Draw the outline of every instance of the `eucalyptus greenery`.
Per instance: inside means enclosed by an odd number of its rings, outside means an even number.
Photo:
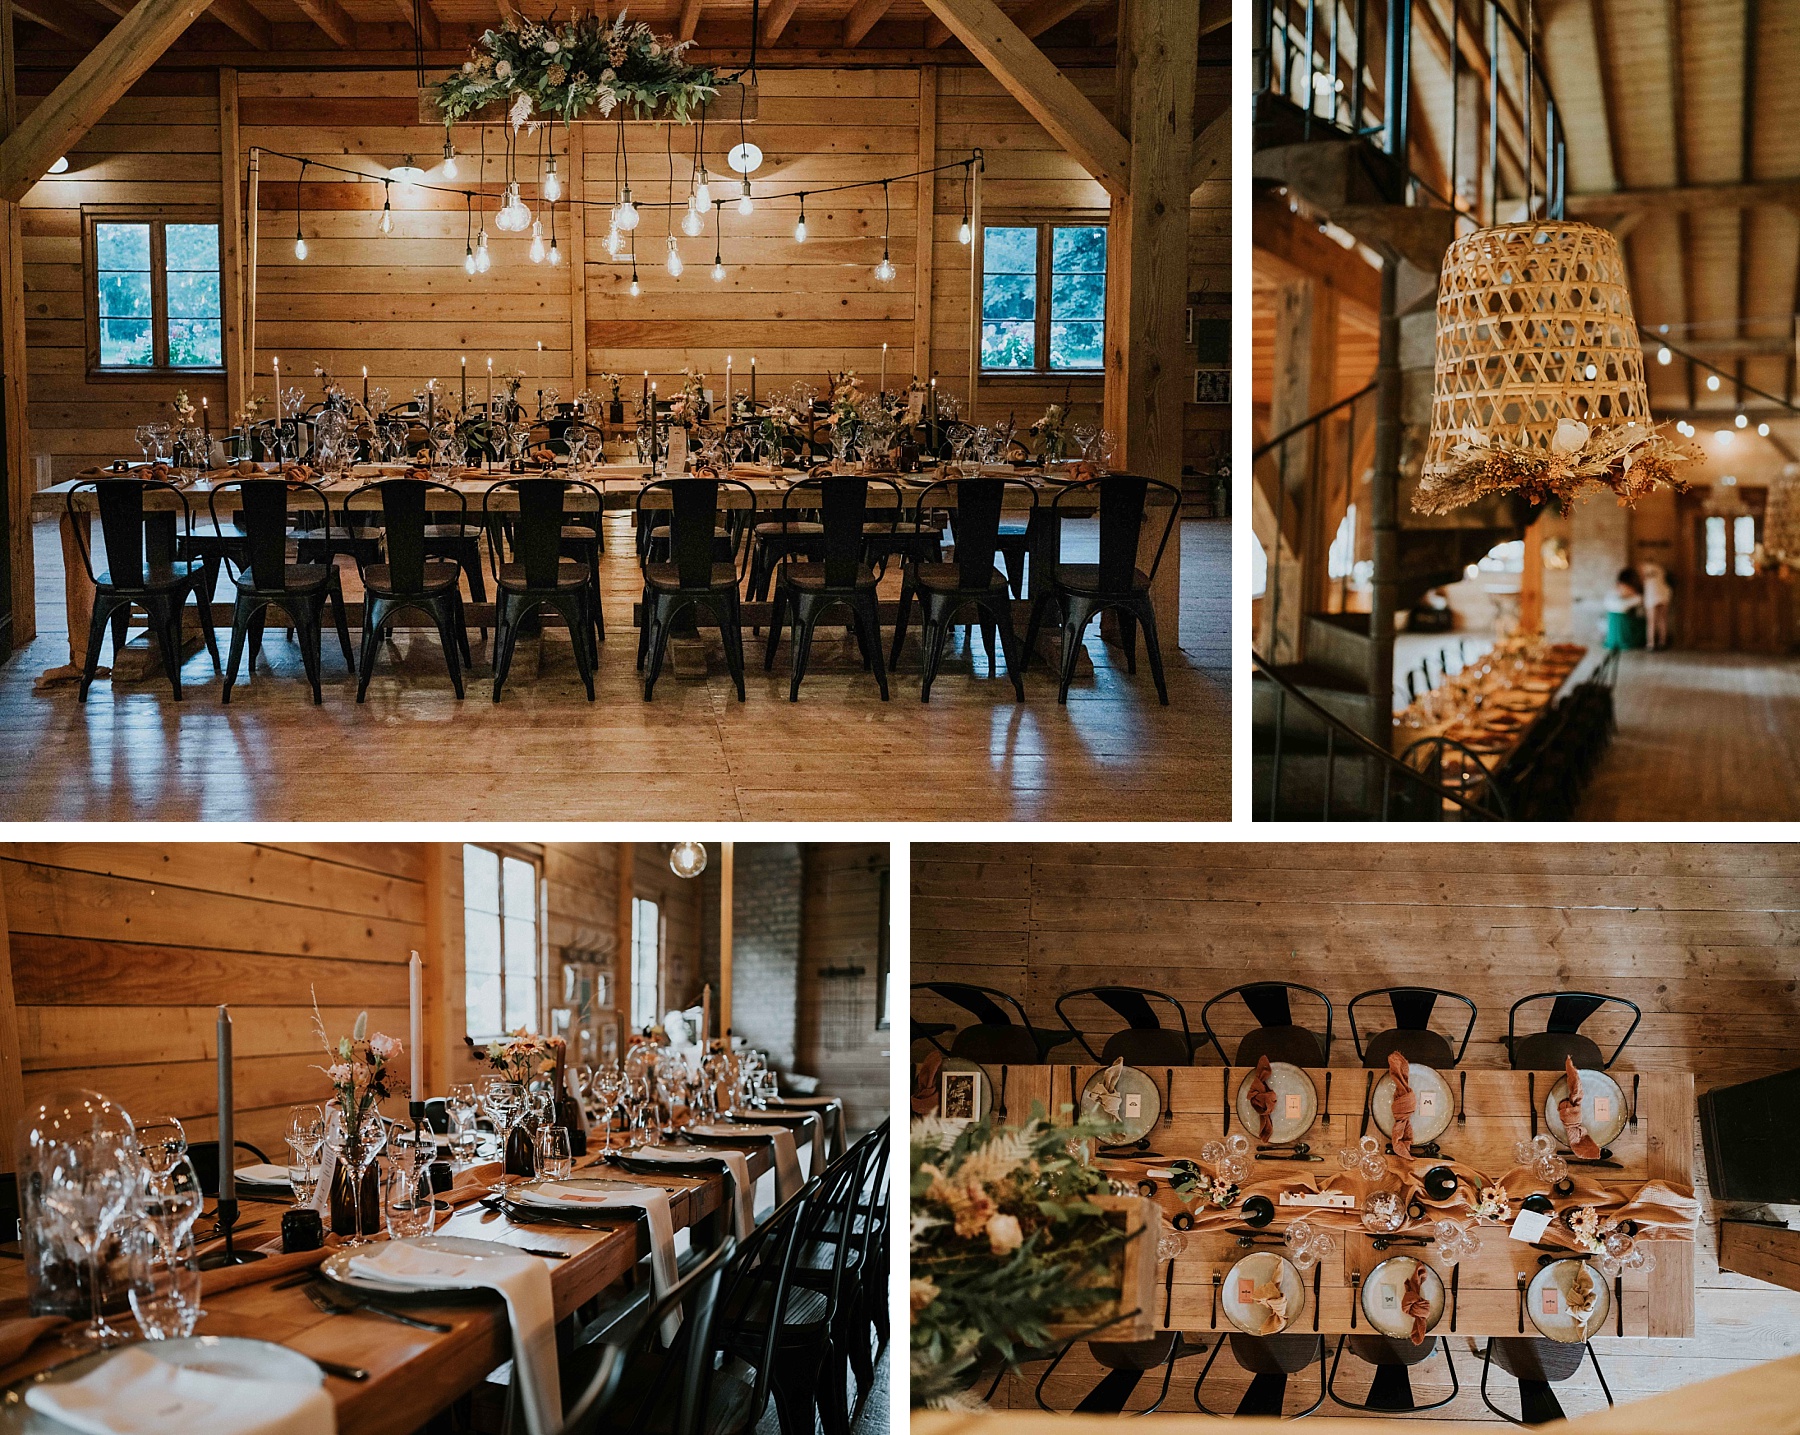
[[[1050,1328],[1080,1311],[1117,1299],[1109,1279],[1127,1237],[1092,1198],[1112,1192],[1108,1180],[1084,1160],[1089,1144],[1117,1134],[1115,1123],[1085,1118],[1072,1126],[1051,1126],[1035,1107],[1028,1122],[1016,1128],[995,1126],[992,1115],[972,1124],[927,1117],[914,1121],[911,1142],[911,1386],[914,1405],[957,1407],[972,1403],[965,1392],[977,1369],[997,1359],[1010,1363],[1053,1342]]]

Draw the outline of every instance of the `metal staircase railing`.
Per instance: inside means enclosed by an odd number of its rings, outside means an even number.
[[[1275,718],[1267,734],[1257,730],[1253,738],[1253,757],[1269,759],[1267,795],[1253,789],[1253,820],[1282,820],[1281,796],[1290,704],[1297,704],[1325,730],[1325,768],[1320,820],[1338,820],[1336,770],[1342,755],[1376,764],[1381,777],[1377,820],[1505,821],[1506,813],[1438,783],[1369,740],[1302,691],[1252,649],[1252,661],[1258,673],[1275,686]],[[1367,820],[1369,813],[1359,811],[1344,815]]]

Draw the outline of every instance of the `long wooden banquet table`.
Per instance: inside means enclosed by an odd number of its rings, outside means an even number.
[[[37,492],[31,501],[33,517],[55,517],[60,524],[65,606],[70,650],[69,676],[78,676],[84,662],[94,591],[83,566],[77,538],[91,548],[91,520],[99,505],[91,488],[76,495],[74,515],[69,512],[69,493],[76,484],[120,475],[111,469],[95,468]],[[607,464],[582,467],[575,475],[600,490],[605,512],[632,511],[652,474],[641,465]],[[1025,480],[1037,492],[1040,507],[1029,537],[1031,552],[1028,579],[1056,562],[1061,526],[1048,520],[1048,501],[1067,486],[1025,470],[1005,475]],[[759,512],[779,508],[784,494],[805,474],[795,469],[773,474],[765,467],[735,467],[725,476],[748,484]],[[512,475],[466,468],[458,471],[451,484],[465,499],[471,525],[481,521],[483,496],[494,483]],[[333,504],[342,503],[354,489],[379,478],[404,476],[405,467],[360,465],[347,475],[318,482]],[[198,530],[209,524],[213,482],[240,476],[223,470],[198,477],[184,489]],[[901,487],[900,508],[910,507],[937,472],[891,476]],[[1098,506],[1090,491],[1068,494],[1059,511],[1066,517],[1090,516]],[[1032,511],[1024,493],[1009,486],[1002,511],[1015,520]],[[465,606],[471,626],[493,626],[493,604],[472,602]],[[450,494],[435,489],[427,496],[428,511],[455,513],[458,506]],[[892,506],[892,493],[883,484],[871,484],[868,505],[876,509]],[[221,519],[238,508],[238,491],[229,488],[217,495],[216,506]],[[745,603],[746,624],[764,625],[770,617],[767,603]],[[747,509],[750,501],[736,488],[721,489],[721,507]],[[517,492],[502,490],[494,496],[494,512],[516,512]],[[566,497],[569,512],[592,511],[591,500],[577,490]],[[666,489],[644,496],[646,509],[666,509],[671,505]],[[149,506],[179,510],[179,499],[153,494]],[[351,625],[361,625],[361,602],[354,599],[347,604]],[[379,507],[372,494],[357,506]],[[953,494],[940,493],[946,504],[954,507]],[[44,676],[48,679],[64,675],[60,668]],[[135,474],[145,466],[137,463],[126,472]]]
[[[1471,1184],[1505,1184],[1516,1215],[1523,1195],[1545,1189],[1514,1160],[1514,1144],[1532,1137],[1530,1090],[1540,1111],[1557,1074],[1471,1069],[1442,1072],[1458,1100],[1458,1116],[1438,1140],[1446,1155],[1387,1160],[1389,1176],[1377,1183],[1342,1171],[1335,1154],[1364,1135],[1365,1090],[1383,1073],[1356,1067],[1306,1070],[1319,1098],[1317,1120],[1301,1137],[1321,1163],[1252,1157],[1241,1195],[1261,1193],[1276,1201],[1275,1221],[1259,1234],[1278,1236],[1299,1216],[1328,1229],[1338,1248],[1319,1265],[1318,1295],[1308,1272],[1305,1309],[1288,1329],[1298,1334],[1351,1332],[1357,1283],[1389,1255],[1411,1255],[1434,1265],[1449,1289],[1453,1275],[1427,1243],[1379,1250],[1354,1213],[1285,1206],[1276,1198],[1281,1189],[1344,1190],[1361,1199],[1374,1189],[1419,1189],[1418,1176],[1433,1165],[1448,1164],[1463,1178],[1449,1201],[1425,1200],[1427,1214],[1394,1234],[1428,1236],[1439,1218],[1469,1219]],[[1656,1259],[1653,1270],[1622,1275],[1622,1298],[1597,1334],[1681,1338],[1695,1333],[1693,1159],[1696,1114],[1691,1073],[1613,1071],[1638,1117],[1609,1146],[1619,1170],[1571,1165],[1577,1191],[1568,1199],[1549,1194],[1559,1210],[1588,1203],[1628,1215],[1661,1211],[1665,1197],[1688,1218],[1644,1229],[1637,1238]],[[1166,1223],[1185,1210],[1196,1219],[1178,1256],[1157,1262],[1157,1326],[1197,1333],[1231,1328],[1214,1302],[1214,1280],[1252,1249],[1283,1250],[1280,1246],[1241,1247],[1231,1230],[1245,1227],[1240,1207],[1221,1212],[1185,1204],[1166,1181],[1146,1174],[1182,1157],[1199,1163],[1201,1146],[1226,1135],[1225,1106],[1230,1102],[1230,1131],[1240,1132],[1236,1094],[1252,1068],[1144,1066],[1162,1094],[1163,1113],[1146,1138],[1151,1151],[1100,1159],[1111,1175],[1124,1181],[1151,1180]],[[1554,1220],[1540,1247],[1511,1239],[1506,1224],[1478,1224],[1480,1251],[1461,1260],[1456,1296],[1433,1333],[1479,1336],[1537,1334],[1526,1317],[1518,1278],[1534,1276],[1554,1243],[1566,1257],[1579,1254]],[[991,1074],[1014,1122],[1035,1107],[1064,1122],[1097,1065],[992,1067]],[[1354,1328],[1367,1333],[1368,1321],[1359,1309]],[[1387,1142],[1371,1118],[1366,1132]]]
[[[196,1335],[236,1336],[280,1343],[305,1355],[368,1371],[363,1382],[327,1375],[326,1387],[335,1402],[339,1435],[405,1435],[483,1381],[488,1372],[512,1356],[507,1310],[496,1293],[435,1302],[426,1297],[405,1297],[394,1307],[453,1328],[447,1333],[420,1331],[373,1315],[321,1313],[298,1286],[276,1289],[284,1280],[318,1264],[330,1250],[268,1259],[205,1274],[204,1311]],[[629,1274],[650,1249],[645,1223],[622,1211],[588,1225],[517,1222],[478,1203],[502,1169],[496,1162],[462,1171],[448,1198],[458,1208],[441,1218],[434,1232],[545,1251],[567,1252],[566,1259],[549,1261],[556,1321],[561,1321]],[[625,1179],[668,1189],[674,1229],[712,1240],[725,1220],[725,1176],[633,1173]],[[0,1373],[0,1386],[10,1385],[69,1358],[54,1338],[44,1338]],[[5,1261],[0,1267],[0,1318],[23,1315],[24,1277],[20,1264]],[[242,1187],[240,1225],[260,1222],[250,1248],[279,1217],[279,1199],[253,1201]],[[742,1145],[752,1177],[760,1186],[773,1168],[769,1142],[749,1138]],[[596,1154],[576,1162],[576,1169],[624,1176]],[[802,1172],[810,1169],[810,1141],[797,1139]],[[266,1244],[279,1253],[279,1237]]]

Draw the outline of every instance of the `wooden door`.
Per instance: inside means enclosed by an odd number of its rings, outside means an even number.
[[[1742,511],[1709,514],[1703,494],[1681,496],[1682,535],[1672,626],[1682,646],[1705,650],[1776,654],[1787,652],[1791,643],[1792,609],[1789,585],[1776,574],[1759,570],[1754,559],[1761,541],[1766,489],[1744,488]]]

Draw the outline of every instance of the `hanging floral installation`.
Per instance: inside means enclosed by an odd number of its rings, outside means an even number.
[[[436,89],[437,103],[446,125],[500,103],[514,130],[553,116],[571,123],[592,109],[604,118],[623,105],[640,119],[655,117],[685,124],[719,92],[713,70],[688,65],[681,57],[691,44],[657,36],[644,22],[630,22],[624,12],[609,23],[602,14],[577,14],[565,21],[511,20],[482,34],[465,63]]]

